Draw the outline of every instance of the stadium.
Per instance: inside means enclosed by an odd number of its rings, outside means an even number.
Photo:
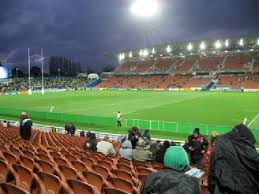
[[[28,71],[23,73],[16,67],[12,70],[6,65],[0,65],[0,194],[10,193],[15,194],[31,193],[38,194],[52,193],[91,194],[122,194],[175,193],[200,194],[247,193],[255,194],[259,192],[258,173],[259,162],[258,158],[259,122],[259,34],[257,35],[231,36],[202,39],[166,42],[161,44],[131,49],[127,48],[105,54],[106,59],[117,64],[113,70],[96,73],[82,71],[79,63],[64,57],[53,56],[49,57],[47,74],[43,69],[46,62],[42,48],[41,55],[35,57],[28,48]],[[140,0],[140,4],[133,3],[130,10],[136,17],[150,19],[160,11],[156,1]],[[30,68],[33,63],[39,63],[42,68]]]

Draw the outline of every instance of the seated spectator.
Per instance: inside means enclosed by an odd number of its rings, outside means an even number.
[[[26,112],[22,112],[20,121],[19,125],[20,123],[20,134],[22,138],[22,139],[26,140],[30,140],[32,135],[32,122],[30,118],[29,117]]]
[[[96,135],[94,133],[88,132],[86,136],[86,140],[84,144],[84,150],[86,151],[97,152],[97,144]]]
[[[205,153],[206,153],[208,145],[208,142],[206,138],[200,134],[199,128],[195,128],[192,135],[188,137],[188,139],[187,148],[190,154],[191,162],[196,165],[197,168],[202,169],[203,165],[203,158]]]
[[[168,141],[164,141],[163,145],[161,146],[160,147],[158,151],[156,156],[155,161],[159,163],[163,163],[164,161],[164,156],[167,150],[170,146],[170,142]]]
[[[82,130],[80,133],[80,137],[85,137],[85,132]]]
[[[3,122],[3,126],[4,128],[9,127],[7,125],[7,121],[5,119]]]
[[[159,172],[155,172],[150,174],[146,179],[141,189],[141,194],[149,194],[153,193],[154,194],[200,194],[201,191],[198,179],[185,174],[185,172],[189,167],[189,162],[187,154],[183,148],[179,146],[173,146],[168,148],[165,154],[164,159],[164,163],[165,169]]]
[[[129,160],[132,161],[132,146],[131,141],[127,140],[126,140],[122,143],[121,148],[119,152],[120,156]]]
[[[130,140],[132,144],[133,149],[137,148],[136,147],[136,145],[138,141],[141,136],[141,135],[138,128],[136,127],[132,127],[132,128],[129,132],[128,136],[128,140]]]
[[[256,141],[250,129],[243,125],[244,124],[240,124],[236,126],[231,131],[222,136],[218,136],[214,145],[213,151],[211,159],[209,175],[209,190],[211,194],[221,194],[225,193],[234,194],[254,194],[259,192],[259,155],[255,149],[255,145]]]
[[[143,134],[142,137],[147,145],[148,143],[149,145],[151,138],[149,132],[149,131],[150,130],[146,129]]]
[[[212,132],[211,133],[210,144],[212,148],[214,145],[216,137],[217,139],[218,133],[219,132],[214,131]]]
[[[152,159],[150,160],[155,161],[156,156],[158,151],[158,146],[156,142],[157,141],[151,141],[150,147],[150,151],[152,154]]]
[[[143,162],[150,161],[152,158],[152,154],[149,150],[150,146],[146,146],[145,141],[141,138],[140,138],[137,144],[136,149],[135,149],[132,151],[133,159],[137,161],[141,161]]]
[[[110,154],[115,155],[116,155],[116,152],[114,148],[112,143],[109,142],[109,137],[107,136],[105,136],[103,140],[97,143],[97,152],[100,152],[106,155]]]

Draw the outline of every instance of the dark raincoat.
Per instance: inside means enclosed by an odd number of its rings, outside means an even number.
[[[23,119],[21,119],[20,122],[20,133],[21,137],[25,140],[30,140],[32,133],[32,123],[31,119],[27,118]]]
[[[166,169],[158,173],[158,172],[150,174],[147,178],[146,177],[145,183],[141,190],[141,194],[200,194],[200,188],[199,184],[198,179],[195,178],[185,174],[182,172],[178,172],[175,170],[170,169]]]
[[[214,147],[212,155],[210,164],[209,181],[209,189],[212,194],[259,194],[259,155],[256,151],[255,146],[256,141],[251,131],[245,125],[241,124],[233,128],[232,131],[222,136],[217,137]]]

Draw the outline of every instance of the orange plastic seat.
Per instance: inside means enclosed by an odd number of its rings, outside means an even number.
[[[17,163],[18,160],[17,160],[16,156],[12,154],[7,152],[3,152],[3,154],[5,158],[5,159],[8,163],[9,166]]]
[[[90,169],[91,169],[93,164],[94,164],[94,161],[88,158],[82,157],[81,160],[86,166],[87,167]]]
[[[63,176],[63,179],[67,180],[70,179],[78,179],[79,177],[79,176],[75,170],[74,169],[67,166],[60,165],[59,168],[59,169]]]
[[[131,172],[131,167],[127,165],[121,164],[117,164],[117,168],[121,170],[125,170],[126,171]]]
[[[79,194],[83,193],[81,194],[97,194],[97,193],[92,186],[88,184],[78,180],[68,180],[68,182],[67,180],[68,184],[74,193],[77,194],[77,193]]]
[[[16,186],[12,184],[8,183],[3,183],[1,184],[0,185],[0,193],[3,194],[31,194],[28,191],[24,190],[23,189]]]
[[[61,192],[63,188],[62,184],[61,184],[60,180],[57,176],[43,172],[38,172],[37,174],[39,178],[42,182],[44,186],[47,193],[50,194],[57,194],[61,193]]]
[[[14,174],[16,185],[17,186],[21,187],[21,188],[30,192],[31,187],[32,183],[32,182],[34,178],[32,171],[29,169],[20,165],[15,164],[12,166],[14,170]]]
[[[104,185],[104,180],[102,176],[94,172],[89,171],[85,171],[81,173],[83,174],[83,176],[86,180],[89,183],[97,188],[97,191],[98,189],[101,193],[102,188]]]
[[[33,160],[29,158],[24,156],[20,156],[20,160],[22,165],[32,170],[34,169],[35,165],[34,166],[34,161]]]
[[[60,157],[53,157],[54,160],[58,166],[63,165],[64,166],[68,165],[67,161],[64,159]]]
[[[37,163],[41,169],[39,170],[41,171],[52,174],[56,171],[55,170],[53,167],[53,164],[50,163],[46,161],[42,160],[37,160]]]
[[[106,180],[108,178],[109,174],[109,173],[108,169],[102,166],[98,165],[93,165],[92,167],[95,172],[99,174]]]
[[[137,168],[138,175],[139,174],[147,174],[148,175],[153,172],[151,169],[139,167],[140,168]]]
[[[7,180],[8,171],[8,167],[7,163],[3,162],[5,161],[0,160],[0,183],[5,183]]]
[[[110,182],[113,186],[113,187],[127,192],[128,193],[134,193],[134,188],[132,182],[129,181],[125,179],[116,177],[110,177],[109,180],[109,184]]]
[[[86,170],[87,168],[84,163],[76,160],[75,161],[71,161],[71,163],[73,166],[77,171],[82,172]]]
[[[128,194],[128,193],[123,191],[123,190],[116,189],[114,188],[106,187],[103,189],[103,193],[106,194]]]

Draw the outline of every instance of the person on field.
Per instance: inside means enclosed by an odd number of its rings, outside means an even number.
[[[191,161],[192,163],[196,165],[197,168],[202,169],[203,165],[203,158],[205,153],[206,153],[208,145],[208,142],[206,138],[200,134],[199,128],[195,128],[192,135],[188,137],[188,141],[187,146],[186,146],[190,155]]]
[[[243,124],[236,125],[231,131],[221,136],[218,136],[214,144],[212,155],[210,160],[209,181],[208,187],[211,194],[254,194],[259,193],[259,155],[256,150],[255,146],[256,140],[253,134],[250,129]]]
[[[97,152],[100,152],[106,155],[110,154],[112,155],[116,155],[116,152],[112,143],[109,142],[109,137],[107,136],[105,136],[103,140],[97,143]]]
[[[31,120],[26,112],[22,112],[22,114],[21,114],[19,123],[20,127],[20,135],[22,139],[26,140],[30,140],[32,135],[32,120]]]
[[[152,173],[146,178],[144,183],[141,189],[141,194],[200,194],[201,190],[198,179],[184,173],[189,169],[189,162],[187,154],[183,148],[179,146],[172,146],[168,148],[164,156],[164,163],[165,169],[159,172]]]
[[[121,127],[122,125],[121,126],[122,115],[120,111],[118,111],[117,116],[117,127]]]

